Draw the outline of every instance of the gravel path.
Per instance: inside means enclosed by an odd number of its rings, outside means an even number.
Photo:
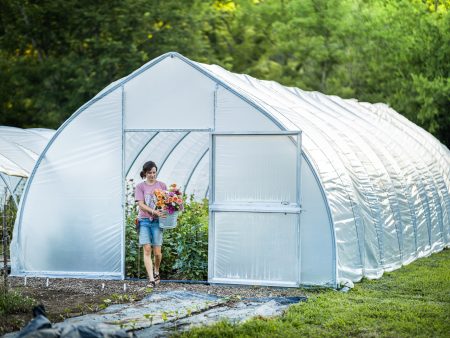
[[[149,295],[153,290],[147,288],[146,280],[99,280],[64,278],[48,278],[28,277],[25,282],[24,277],[14,277],[8,276],[8,283],[10,288],[19,292],[24,296],[32,297],[37,303],[45,306],[47,318],[53,323],[58,323],[67,318],[75,317],[98,312],[106,305],[122,303],[132,303],[140,300]],[[298,297],[307,296],[308,292],[304,289],[294,288],[284,288],[228,285],[212,285],[168,282],[162,281],[153,291],[155,293],[167,291],[189,291],[222,297],[239,298],[288,297]],[[27,311],[26,313],[19,313],[6,316],[0,316],[0,336],[6,333],[21,330],[32,318],[32,313]]]
[[[148,292],[145,280],[118,280],[96,280],[84,279],[62,278],[52,278],[48,279],[48,287],[46,278],[27,278],[26,285],[23,277],[9,277],[10,287],[31,290],[31,289],[68,293],[78,293],[86,295],[91,295],[110,294],[115,293],[119,294],[123,293],[140,295],[144,295]],[[244,298],[249,297],[264,297],[287,296],[305,296],[304,289],[292,288],[283,288],[252,286],[222,285],[213,285],[182,283],[178,283],[163,281],[153,291],[185,290],[216,295],[222,297],[239,296]]]

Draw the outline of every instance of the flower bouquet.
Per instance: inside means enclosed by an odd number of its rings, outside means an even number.
[[[176,184],[171,184],[168,190],[164,190],[156,189],[154,193],[156,198],[156,209],[158,209],[166,212],[166,218],[159,218],[159,225],[161,228],[168,229],[176,227],[179,212],[183,210],[183,203],[182,194],[179,188]]]

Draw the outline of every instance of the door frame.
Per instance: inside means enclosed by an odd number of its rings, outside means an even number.
[[[298,274],[296,282],[280,282],[257,280],[259,281],[250,281],[256,285],[279,286],[298,287],[301,283],[301,248],[300,243],[301,197],[301,170],[302,148],[302,134],[300,130],[295,131],[266,131],[226,132],[227,131],[217,132],[213,131],[210,133],[209,150],[209,217],[208,250],[208,282],[213,283],[236,284],[249,284],[250,280],[246,280],[219,278],[214,278],[215,260],[215,256],[214,252],[215,246],[215,235],[214,212],[236,212],[297,214],[297,247],[298,255],[297,259],[298,265]],[[296,201],[287,205],[277,206],[261,203],[236,203],[231,206],[224,204],[219,204],[215,202],[215,183],[216,137],[226,137],[227,136],[292,136],[291,140],[297,147],[296,156]],[[298,137],[296,141],[294,137]]]

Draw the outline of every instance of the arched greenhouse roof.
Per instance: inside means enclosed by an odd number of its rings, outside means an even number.
[[[1,201],[3,204],[4,189],[6,188],[9,194],[17,201],[17,197],[21,195],[21,188],[23,188],[23,179],[29,176],[34,166],[36,161],[55,131],[50,129],[40,128],[21,129],[16,127],[0,126],[0,177]]]
[[[160,165],[160,179],[184,185],[185,191],[202,197],[211,195],[209,178],[216,173],[214,165],[223,165],[229,173],[233,168],[211,156],[213,133],[301,132],[301,182],[292,182],[299,186],[301,201],[298,224],[293,215],[287,222],[293,232],[276,237],[280,243],[275,249],[287,248],[290,236],[298,232],[299,248],[293,248],[291,254],[300,256],[297,284],[335,285],[341,279],[376,278],[413,260],[439,250],[450,244],[450,151],[431,135],[384,104],[372,104],[284,86],[272,81],[262,81],[247,75],[232,73],[218,66],[194,62],[176,53],[168,53],[146,64],[128,76],[112,83],[79,109],[59,130],[41,157],[27,186],[25,198],[16,227],[15,273],[51,274],[56,268],[60,275],[123,276],[123,222],[124,193],[121,186],[125,177],[137,180],[142,163],[151,157]],[[100,257],[86,266],[66,255],[60,255],[57,261],[38,261],[27,254],[36,251],[36,247],[25,243],[28,231],[36,236],[40,217],[55,233],[66,223],[70,214],[71,224],[79,225],[86,244],[86,259],[97,253]],[[233,270],[240,260],[230,258],[232,242],[222,242],[232,234],[214,229],[212,281],[237,281],[250,270],[262,279],[245,278],[284,286],[286,271],[272,273],[269,269],[263,271],[242,264],[239,271]],[[245,239],[251,241],[258,229],[257,225],[275,217],[267,210],[265,216],[246,217],[246,222],[255,224],[254,232],[246,233]],[[273,157],[294,155],[292,144],[285,144],[286,149],[266,147]],[[267,169],[276,177],[275,164],[268,162],[260,167],[247,169],[255,175]],[[239,144],[227,149],[221,142],[217,151],[232,157],[234,151],[241,151]],[[227,226],[234,216],[229,213],[218,218],[216,226]],[[64,182],[85,186],[86,194],[74,193]],[[41,204],[43,191],[51,191],[52,199],[47,206]],[[277,200],[290,189],[287,181],[280,191],[272,199]],[[60,211],[52,222],[47,217],[53,207]],[[44,237],[35,245],[49,246]],[[66,250],[64,242],[58,243],[56,250]],[[99,195],[97,190],[109,190],[108,196]],[[90,242],[84,235],[88,229],[92,236]],[[49,182],[48,177],[57,173],[57,179]],[[69,148],[72,157],[62,158]],[[213,205],[213,213],[220,214],[218,207]],[[73,216],[74,206],[82,212]],[[103,178],[106,167],[109,178]],[[62,196],[68,200],[58,202]]]
[[[8,175],[15,176],[28,177],[32,170],[35,162],[46,145],[55,132],[54,130],[39,128],[22,129],[14,127],[4,126],[0,126],[0,138],[1,148],[0,157],[0,172]]]

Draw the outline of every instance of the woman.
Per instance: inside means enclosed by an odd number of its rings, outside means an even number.
[[[139,207],[139,212],[138,216],[140,224],[139,239],[139,244],[143,246],[144,262],[148,277],[149,282],[148,286],[153,287],[160,282],[159,269],[162,258],[161,247],[163,240],[162,230],[159,226],[159,219],[167,216],[161,211],[156,209],[155,202],[155,197],[154,193],[155,189],[167,190],[166,184],[156,180],[157,174],[157,165],[152,161],[148,161],[143,166],[140,176],[145,180],[137,185],[135,189],[135,199]],[[153,246],[154,264],[154,271],[151,256]]]

